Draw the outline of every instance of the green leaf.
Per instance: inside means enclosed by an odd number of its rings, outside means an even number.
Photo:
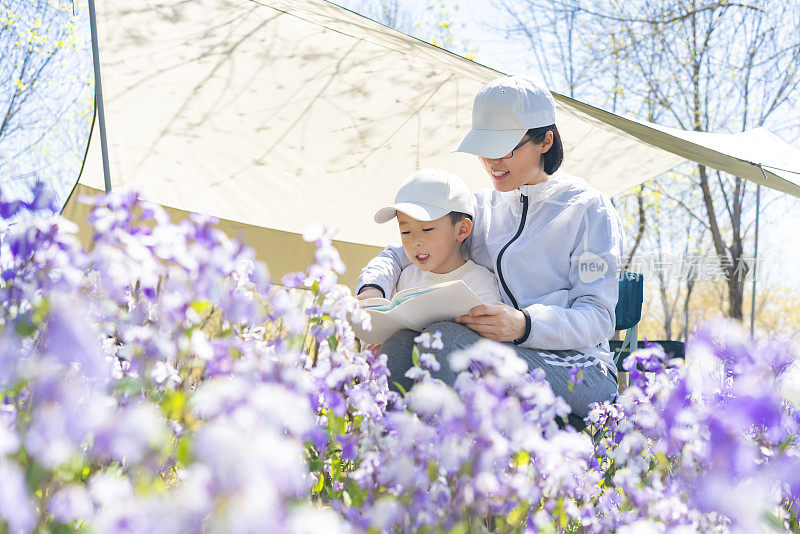
[[[347,423],[344,418],[335,415],[331,413],[328,416],[328,421],[327,426],[331,439],[346,432]]]
[[[127,394],[131,395],[138,394],[142,389],[142,381],[138,378],[128,377],[124,377],[118,380],[114,388],[114,395],[123,395]]]
[[[786,529],[785,528],[782,520],[773,513],[768,511],[763,513],[763,519],[768,523],[777,529],[782,531]]]
[[[427,476],[431,482],[435,481],[438,477],[438,469],[435,462],[433,460],[429,460],[427,468]]]
[[[517,467],[527,466],[530,461],[530,455],[525,450],[517,452],[514,456],[513,465]]]
[[[353,505],[359,508],[361,507],[366,497],[366,493],[364,491],[357,483],[352,480],[348,480],[347,487],[347,493]]]
[[[412,361],[414,366],[419,367],[420,365],[420,353],[418,348],[415,344],[412,349]]]
[[[448,532],[448,534],[467,534],[470,530],[468,525],[465,521],[461,521],[452,527]]]
[[[325,477],[321,473],[316,482],[312,488],[312,494],[318,494],[321,492],[325,482]]]
[[[31,337],[37,330],[37,326],[32,322],[26,316],[21,318],[16,322],[15,326],[15,330],[16,334],[20,337]]]
[[[160,401],[159,403],[164,414],[168,418],[174,420],[180,419],[184,411],[186,404],[186,395],[184,391],[180,390],[168,391]]]
[[[32,461],[27,470],[26,475],[26,480],[29,488],[33,491],[37,490],[48,477],[49,475],[48,471],[41,466],[38,462]]]
[[[309,461],[309,469],[313,472],[321,472],[322,469],[324,465],[324,462],[322,458],[314,458]]]
[[[211,305],[210,301],[193,301],[190,305],[191,309],[195,311],[198,315],[202,315],[205,311],[206,312]]]
[[[359,429],[364,419],[364,415],[357,415],[352,418],[351,427],[353,429]]]
[[[529,507],[529,503],[520,503],[517,507],[512,510],[506,518],[509,525],[514,526],[520,525],[525,518],[527,514]]]
[[[611,464],[608,469],[607,469],[603,479],[603,484],[607,487],[611,487],[612,483],[612,479],[614,474],[616,470],[615,462],[612,460]]]
[[[189,464],[191,460],[191,444],[187,436],[183,436],[178,442],[178,445],[176,451],[176,459],[180,462],[185,466]]]
[[[401,385],[396,381],[392,381],[395,386],[396,386],[403,396],[405,396],[407,393],[404,387]]]

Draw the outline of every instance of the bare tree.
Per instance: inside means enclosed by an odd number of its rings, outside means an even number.
[[[335,0],[335,3],[397,30],[435,45],[469,57],[474,56],[475,50],[469,48],[469,41],[458,35],[454,23],[453,11],[460,9],[459,3],[445,0],[436,0],[411,2],[402,0]]]
[[[690,130],[735,132],[763,125],[779,130],[796,125],[800,52],[800,3],[775,0],[758,0],[748,3],[689,0],[632,0],[624,3],[612,0],[495,0],[498,7],[506,16],[507,31],[527,36],[538,65],[552,87],[601,106],[644,117],[652,110],[654,121]],[[697,166],[696,171],[685,175],[697,185],[691,193],[702,200],[699,209],[682,199],[681,205],[693,219],[700,221],[710,236],[711,246],[727,276],[726,312],[729,316],[742,320],[745,282],[750,268],[746,246],[750,236],[747,223],[754,215],[754,186],[740,178]]]
[[[413,6],[400,0],[336,0],[335,3],[378,22],[407,34],[414,35],[421,18],[422,10],[419,5]]]
[[[88,33],[84,34],[78,14],[85,14],[84,2],[68,0],[0,0],[0,136],[0,184],[13,185],[30,176],[52,181],[61,181],[62,160],[70,151],[75,157],[85,143],[76,143],[75,131],[82,123],[84,133],[88,134],[89,120],[86,111],[91,109],[90,65],[79,54],[87,49]],[[52,186],[58,191],[60,183],[56,183]]]

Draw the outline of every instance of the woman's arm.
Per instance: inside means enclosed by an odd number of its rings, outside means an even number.
[[[568,294],[570,304],[569,308],[540,304],[534,304],[525,308],[530,317],[530,333],[520,346],[548,350],[573,350],[596,346],[613,337],[615,325],[615,309],[618,298],[618,281],[620,262],[624,245],[624,228],[617,212],[608,200],[603,199],[595,205],[588,206],[584,214],[570,258],[569,278],[571,287]]]
[[[547,350],[573,350],[594,347],[610,339],[614,332],[616,303],[618,298],[618,269],[624,241],[624,229],[616,211],[609,202],[599,198],[595,207],[590,206],[584,214],[570,256],[569,278],[571,286],[568,295],[570,306],[566,308],[554,305],[535,304],[519,310],[502,303],[479,306],[470,311],[468,315],[457,317],[456,321],[472,329],[484,337],[502,342],[512,341],[524,347]]]
[[[388,246],[367,264],[361,271],[356,284],[356,295],[371,288],[379,289],[383,294],[382,296],[386,298],[390,297],[402,270],[411,264],[400,246]]]

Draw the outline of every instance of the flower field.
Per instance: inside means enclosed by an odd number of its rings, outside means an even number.
[[[414,387],[403,396],[391,391],[385,357],[360,350],[347,319],[364,320],[349,289],[336,283],[344,268],[325,227],[310,229],[304,238],[317,244],[315,261],[305,272],[287,275],[275,286],[251,250],[217,230],[212,219],[199,217],[173,224],[164,211],[129,191],[93,199],[94,246],[87,251],[76,241],[74,224],[49,214],[45,205],[0,201],[0,215],[7,221],[22,209],[37,210],[4,229],[0,260],[0,532],[189,532],[252,533],[423,532],[429,533],[526,532],[800,532],[799,356],[796,342],[754,342],[736,324],[712,323],[695,333],[687,345],[688,360],[704,363],[705,372],[666,359],[658,347],[641,350],[626,359],[632,383],[614,404],[595,406],[589,415],[589,433],[560,428],[556,422],[568,412],[567,403],[555,397],[541,374],[527,374],[525,365],[509,348],[488,341],[451,356],[451,365],[463,371],[453,389],[433,380],[427,371],[440,363],[424,352],[415,355]],[[432,335],[418,340],[424,348],[442,342]]]

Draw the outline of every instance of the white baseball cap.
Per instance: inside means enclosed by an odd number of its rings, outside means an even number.
[[[456,151],[465,152],[488,158],[500,158],[508,155],[521,140],[528,129],[546,126],[555,124],[555,104],[551,92],[540,83],[526,76],[516,75],[502,77],[485,84],[477,94],[474,101],[472,113],[472,128],[462,140]]]
[[[401,186],[396,194],[394,204],[380,209],[374,215],[375,222],[382,223],[390,221],[400,211],[417,220],[426,221],[436,220],[452,212],[459,212],[474,216],[473,197],[467,185],[458,177],[448,172],[436,169],[425,168],[414,172]]]

